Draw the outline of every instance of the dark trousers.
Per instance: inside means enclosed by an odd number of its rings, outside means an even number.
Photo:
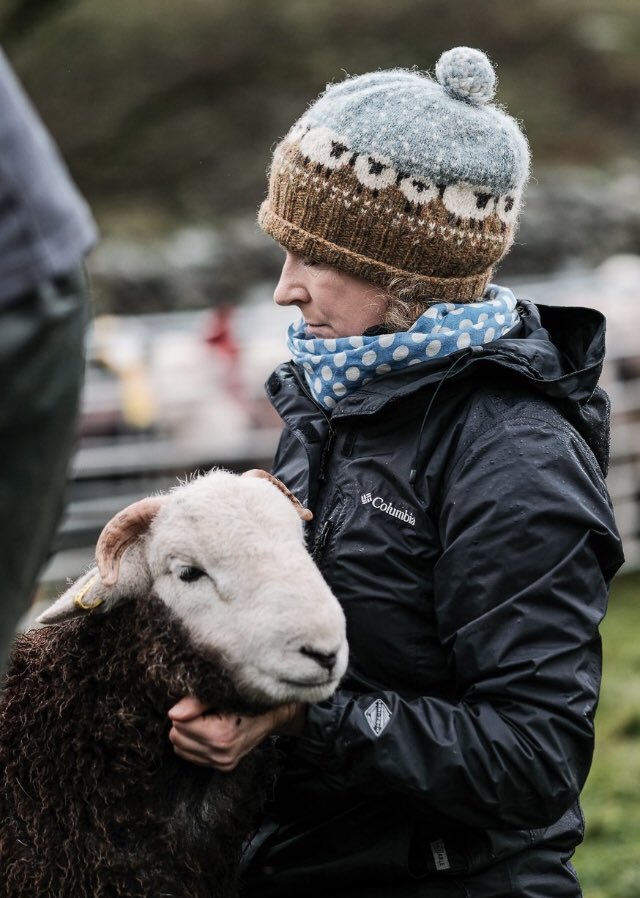
[[[88,310],[86,276],[79,270],[66,276],[53,279],[0,308],[0,669],[5,660],[17,621],[28,606],[60,516],[69,460],[75,438],[78,407],[84,367],[84,333]]]

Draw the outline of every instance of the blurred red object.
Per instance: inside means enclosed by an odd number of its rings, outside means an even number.
[[[235,336],[235,318],[236,308],[232,305],[223,305],[213,309],[205,327],[204,336],[205,342],[212,347],[218,355],[222,364],[224,375],[224,384],[230,395],[240,403],[243,407],[247,407],[248,403],[245,386],[241,370],[241,348]]]
[[[217,352],[231,360],[237,360],[240,355],[240,348],[234,334],[235,307],[231,305],[224,305],[213,310],[209,319],[208,325],[205,330],[205,342],[214,347]]]

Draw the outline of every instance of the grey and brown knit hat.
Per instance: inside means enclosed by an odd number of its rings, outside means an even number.
[[[386,288],[397,278],[410,279],[424,297],[462,301],[481,297],[497,261],[507,252],[513,240],[523,191],[529,172],[528,144],[516,121],[490,102],[497,86],[494,71],[484,52],[461,46],[444,53],[435,67],[436,80],[414,71],[398,69],[368,73],[329,86],[276,147],[272,161],[268,196],[259,210],[259,225],[287,249],[333,266]]]

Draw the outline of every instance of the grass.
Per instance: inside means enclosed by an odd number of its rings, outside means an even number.
[[[640,575],[622,577],[614,583],[609,610],[602,627],[605,665],[601,697],[596,720],[597,732],[595,759],[584,793],[582,802],[587,822],[586,838],[574,859],[586,898],[638,898],[640,892]]]

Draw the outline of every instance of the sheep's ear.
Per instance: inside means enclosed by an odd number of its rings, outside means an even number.
[[[151,522],[160,509],[168,500],[169,496],[157,496],[144,499],[130,505],[114,516],[105,526],[98,540],[96,548],[96,566],[80,578],[51,606],[38,617],[37,622],[43,624],[57,623],[99,608],[107,610],[120,599],[126,596],[135,597],[148,591],[151,583],[146,563],[142,538],[146,533]]]
[[[277,478],[265,470],[259,469],[252,469],[243,473],[242,476],[254,477],[268,480],[286,496],[293,504],[302,520],[309,521],[313,519],[313,514],[310,509],[306,508],[288,488]]]
[[[57,623],[89,613],[99,614],[106,613],[123,598],[138,598],[147,595],[151,588],[151,578],[146,559],[146,547],[143,539],[131,545],[122,559],[117,582],[112,586],[105,585],[96,565],[78,579],[47,609],[35,621],[40,624],[48,624]]]
[[[59,623],[63,621],[83,614],[99,607],[110,597],[109,592],[102,582],[97,568],[93,567],[69,587],[66,592],[38,617],[36,623],[45,624]]]

